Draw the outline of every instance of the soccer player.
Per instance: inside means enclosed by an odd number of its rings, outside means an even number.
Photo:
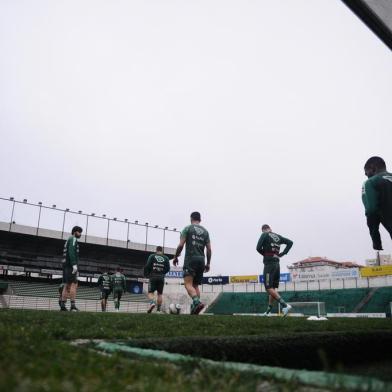
[[[113,295],[115,306],[116,311],[118,312],[119,311],[121,298],[123,293],[126,289],[126,278],[122,273],[120,268],[117,268],[116,273],[112,275],[111,279],[112,283]]]
[[[256,250],[263,256],[264,272],[263,270],[264,279],[264,283],[266,290],[269,295],[269,304],[267,310],[262,316],[270,316],[274,300],[280,303],[284,317],[286,316],[292,307],[283,300],[279,294],[278,291],[280,276],[280,258],[287,254],[293,245],[292,241],[277,234],[273,233],[269,225],[265,224],[262,227],[262,234],[258,242]],[[282,244],[286,245],[284,251],[280,253],[280,247]]]
[[[105,312],[107,307],[107,301],[110,294],[112,290],[112,281],[110,276],[106,270],[104,273],[100,275],[97,282],[101,292],[100,298],[101,300],[101,306],[102,312]]]
[[[160,312],[163,299],[163,292],[165,280],[164,279],[166,273],[170,271],[170,265],[169,258],[163,254],[163,249],[161,246],[157,246],[156,253],[150,255],[144,268],[144,275],[149,278],[148,295],[150,301],[150,305],[147,313],[151,313],[157,304],[157,312]],[[155,291],[157,291],[157,302],[154,301],[154,296]]]
[[[62,300],[59,308],[63,311],[67,310],[66,306],[67,296],[69,295],[71,302],[71,311],[78,311],[75,302],[77,288],[78,278],[79,247],[77,239],[79,239],[83,230],[80,226],[75,226],[72,230],[72,235],[67,240],[64,246],[63,257],[63,280],[64,286],[62,294]]]
[[[184,245],[186,245],[186,250],[183,268],[184,274],[184,284],[188,294],[192,298],[191,313],[195,315],[199,314],[205,306],[200,300],[200,292],[198,286],[202,283],[203,273],[209,271],[212,253],[210,239],[208,231],[202,226],[200,225],[201,217],[199,212],[193,212],[190,217],[191,219],[191,225],[184,228],[181,234],[180,242],[176,250],[175,256],[173,260],[174,266],[178,265],[178,257],[181,255]],[[205,265],[205,250],[206,248],[207,262]]]
[[[373,248],[378,251],[383,250],[381,238],[379,230],[380,223],[384,226],[392,238],[392,174],[387,171],[386,164],[384,160],[380,157],[375,156],[368,159],[364,167],[365,174],[369,179],[364,183],[362,191],[362,199],[365,209],[365,213],[370,234],[373,244]]]

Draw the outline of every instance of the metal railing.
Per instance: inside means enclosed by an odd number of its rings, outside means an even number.
[[[141,223],[137,220],[132,221],[128,218],[120,219],[116,217],[111,218],[106,216],[106,214],[98,215],[94,213],[84,213],[82,210],[74,211],[68,208],[64,209],[58,208],[57,205],[47,206],[40,202],[36,204],[28,202],[26,198],[21,201],[17,200],[13,197],[5,198],[0,196],[0,201],[9,202],[10,210],[9,231],[12,231],[12,227],[17,223],[14,220],[15,210],[18,205],[22,205],[36,207],[38,210],[38,214],[37,223],[35,229],[35,234],[39,236],[39,230],[42,229],[41,224],[41,219],[42,209],[60,212],[63,214],[62,221],[61,240],[66,233],[65,229],[65,225],[67,214],[72,214],[82,216],[84,216],[86,220],[83,236],[85,242],[87,242],[88,230],[92,219],[97,219],[106,221],[106,245],[109,245],[110,237],[110,225],[114,222],[126,225],[126,236],[123,240],[127,242],[127,248],[131,241],[130,234],[130,228],[131,226],[143,228],[145,232],[144,239],[144,250],[147,250],[149,234],[149,230],[162,231],[161,237],[162,239],[160,243],[155,245],[162,245],[165,249],[166,241],[166,234],[169,232],[181,234],[176,228],[170,228],[166,226],[151,225],[147,222]]]
[[[0,307],[14,309],[52,310],[59,310],[59,304],[57,298],[27,296],[9,295],[1,295]],[[145,313],[149,306],[149,302],[131,301],[122,301],[120,307],[120,312],[127,313]],[[76,299],[76,305],[80,311],[91,312],[101,312],[101,305],[100,300],[96,300]],[[115,309],[113,301],[108,301],[107,308],[107,312],[115,312]]]

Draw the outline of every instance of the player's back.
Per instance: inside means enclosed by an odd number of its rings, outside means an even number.
[[[186,238],[186,253],[185,258],[204,258],[204,251],[206,246],[210,241],[209,234],[206,228],[200,225],[196,224],[192,224],[188,226],[183,230],[182,236]]]
[[[124,287],[125,277],[124,275],[118,272],[116,272],[116,273],[112,275],[112,282],[113,290],[123,290]]]

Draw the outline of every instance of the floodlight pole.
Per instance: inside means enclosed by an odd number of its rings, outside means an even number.
[[[62,230],[62,234],[61,238],[63,239],[65,226],[65,219],[67,211],[68,210],[64,210],[63,221]]]
[[[165,251],[165,240],[166,228],[164,228],[163,231],[163,254]]]
[[[128,225],[127,230],[127,250],[129,247],[129,241],[130,243],[129,238],[130,224],[130,222],[128,222],[127,225]]]
[[[89,216],[87,213],[86,217],[87,215],[86,224],[85,239],[85,244],[87,241],[88,225],[89,221]]]
[[[11,231],[13,219],[14,214],[15,204],[15,202],[17,201],[13,200],[13,204],[12,209],[11,218],[10,222],[9,231]]]
[[[145,242],[146,240],[145,245],[145,250],[147,250],[148,235],[148,227],[149,227],[147,223],[146,226],[146,238]]]
[[[38,223],[36,233],[37,237],[38,235],[40,222],[41,214],[42,207],[42,203],[39,203],[39,212]]]
[[[108,219],[107,217],[108,221],[107,230],[107,235],[106,244],[108,247],[109,235],[110,221],[109,217]]]

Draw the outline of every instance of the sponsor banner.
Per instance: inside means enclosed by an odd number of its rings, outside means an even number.
[[[167,278],[183,278],[183,272],[182,270],[180,271],[170,271],[164,276]]]
[[[79,276],[84,277],[95,277],[95,274],[93,273],[84,272],[80,272]]]
[[[258,283],[259,280],[258,275],[248,275],[244,276],[230,276],[230,283]]]
[[[61,275],[63,274],[62,270],[45,269],[41,269],[41,274],[57,275]]]
[[[299,282],[323,280],[348,279],[346,278],[359,278],[359,268],[344,268],[346,269],[326,270],[318,270],[310,272],[303,272],[291,271],[291,280],[294,282]]]
[[[98,279],[101,275],[102,274],[95,273],[93,276],[93,277]]]
[[[137,281],[140,282],[145,283],[149,283],[149,279],[147,278],[137,278]]]
[[[280,282],[290,282],[291,280],[291,278],[290,273],[281,273],[280,276]],[[259,275],[259,283],[264,283],[264,275]]]
[[[229,276],[210,276],[208,277],[203,277],[202,284],[221,285],[230,283],[229,282]]]
[[[362,277],[372,277],[381,276],[392,275],[392,265],[386,265],[382,266],[366,267],[361,268],[361,269],[360,273]]]
[[[386,318],[386,313],[327,313],[327,317],[339,317],[358,318]]]
[[[7,270],[8,269],[8,265],[0,265],[0,270]]]
[[[25,270],[25,272],[40,273],[41,271],[41,269],[40,268],[36,268],[26,267]]]
[[[24,267],[22,266],[8,266],[8,270],[13,271],[24,272]]]

